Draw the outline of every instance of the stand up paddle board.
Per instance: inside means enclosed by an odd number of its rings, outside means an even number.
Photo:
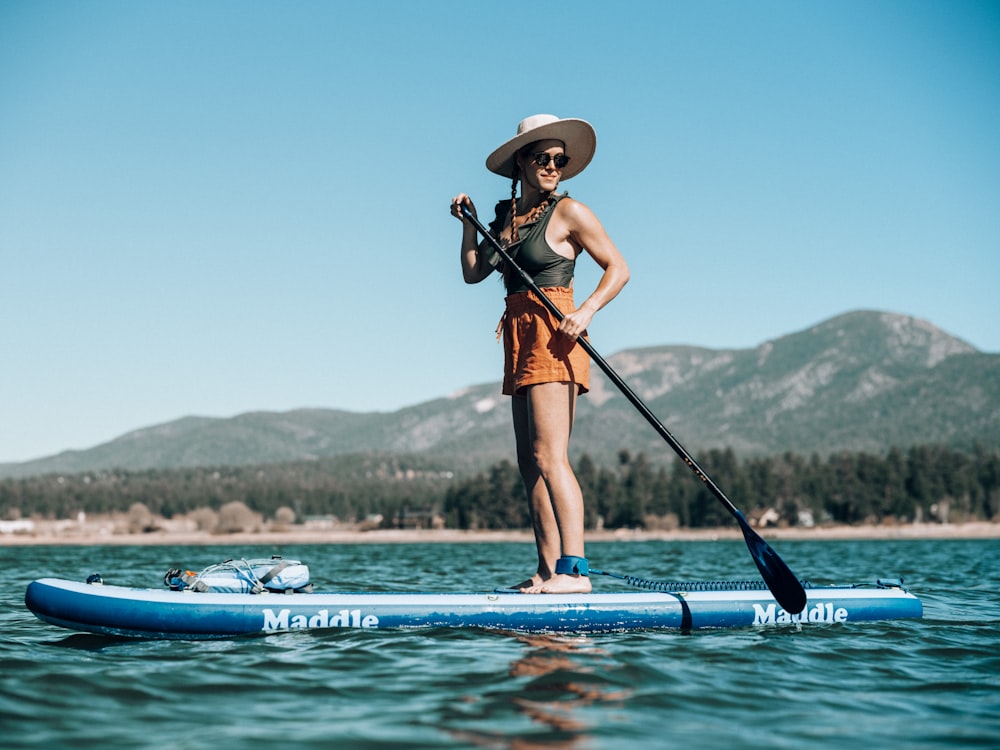
[[[39,619],[62,628],[111,636],[154,639],[211,639],[289,631],[340,628],[383,629],[426,628],[475,628],[516,632],[586,633],[643,630],[690,630],[716,628],[831,625],[922,617],[922,603],[898,581],[826,586],[806,584],[807,604],[800,614],[790,614],[781,608],[762,582],[700,582],[669,584],[671,590],[582,594],[458,593],[366,593],[344,592],[291,593],[222,593],[140,588],[45,578],[31,582],[26,591],[25,604]]]

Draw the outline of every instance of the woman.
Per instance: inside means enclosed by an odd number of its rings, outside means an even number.
[[[478,283],[498,269],[503,275],[508,297],[502,325],[505,351],[504,393],[511,396],[518,465],[527,492],[538,554],[537,572],[514,588],[525,593],[585,593],[591,590],[584,550],[584,511],[582,494],[567,455],[577,396],[589,390],[589,356],[575,341],[584,334],[594,315],[617,295],[629,278],[628,266],[596,217],[585,205],[555,191],[560,183],[580,173],[590,161],[596,148],[596,135],[590,123],[577,119],[559,119],[552,115],[535,115],[520,122],[516,136],[497,148],[486,160],[488,170],[512,179],[511,200],[498,203],[490,231],[566,317],[559,323],[514,272],[502,263],[487,241],[480,244],[475,227],[462,217],[463,204],[475,215],[475,207],[467,194],[459,194],[451,202],[451,213],[464,222],[460,260],[466,283]],[[598,286],[577,309],[573,303],[572,284],[576,258],[585,250],[604,271]]]

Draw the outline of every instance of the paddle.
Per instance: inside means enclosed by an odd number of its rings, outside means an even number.
[[[752,529],[744,515],[730,500],[638,396],[585,338],[581,337],[576,341],[631,403],[733,516],[738,522],[751,555],[761,574],[765,583],[778,603],[790,614],[797,614],[806,607],[806,594],[802,584],[775,551]],[[506,264],[520,276],[528,287],[560,322],[565,316],[514,260],[464,203],[461,207],[464,216],[491,244]]]

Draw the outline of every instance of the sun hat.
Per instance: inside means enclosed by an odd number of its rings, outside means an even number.
[[[526,118],[518,124],[516,136],[506,142],[490,154],[486,161],[486,166],[490,171],[505,177],[512,177],[516,154],[522,148],[534,142],[550,139],[561,140],[564,144],[566,155],[570,157],[570,161],[563,170],[561,180],[567,180],[582,172],[592,159],[596,149],[596,132],[590,123],[581,119],[571,118],[562,119],[550,114],[538,114]]]

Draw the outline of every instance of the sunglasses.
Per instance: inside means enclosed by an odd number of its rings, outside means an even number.
[[[532,160],[538,166],[543,168],[548,166],[551,161],[557,169],[562,169],[568,164],[570,157],[564,154],[560,154],[552,155],[546,152],[541,152],[533,155]]]

